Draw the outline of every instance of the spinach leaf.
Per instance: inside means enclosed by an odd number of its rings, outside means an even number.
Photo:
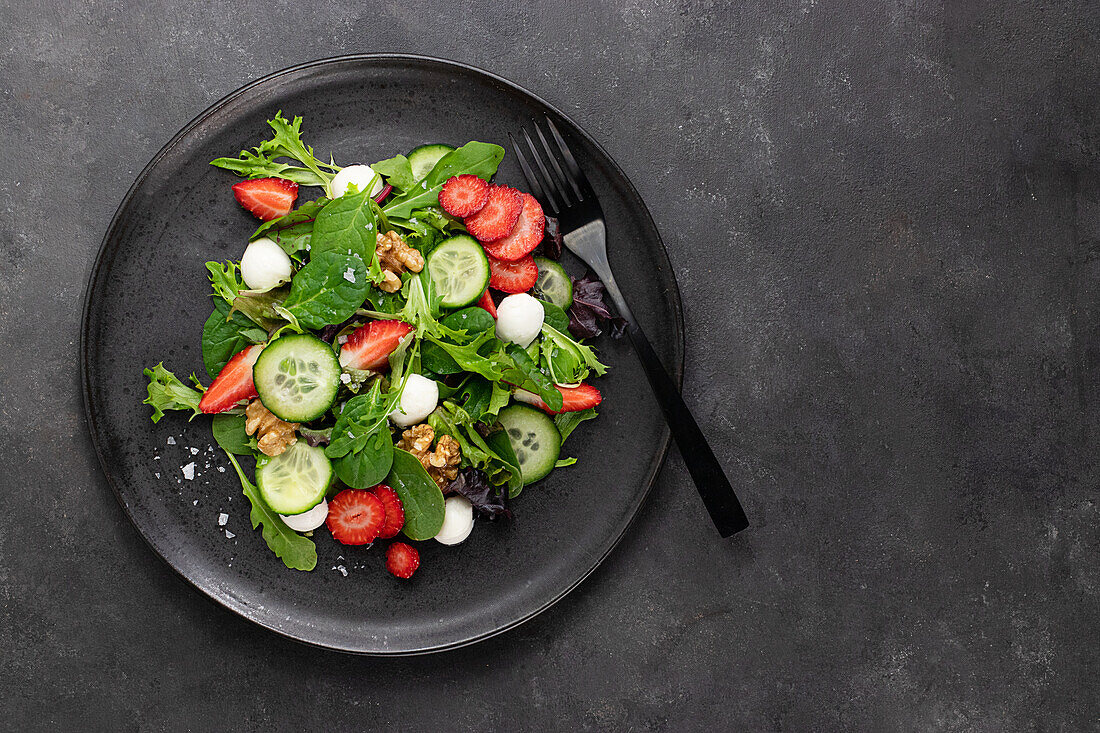
[[[314,224],[310,251],[311,259],[321,253],[334,252],[358,254],[365,263],[376,259],[377,223],[367,191],[346,194],[326,204],[317,215]],[[381,274],[379,269],[378,277],[374,282],[381,282]]]
[[[403,155],[397,155],[392,158],[380,161],[371,165],[372,169],[387,179],[387,183],[392,186],[399,194],[411,189],[415,181],[409,160]]]
[[[248,318],[239,312],[230,312],[230,306],[221,300],[216,300],[214,310],[203,326],[202,337],[202,354],[204,365],[209,376],[212,380],[233,356],[249,345],[267,340],[268,332],[259,328]]]
[[[267,236],[277,243],[287,254],[293,257],[303,250],[309,249],[314,228],[314,222],[319,213],[329,201],[326,197],[322,197],[316,200],[304,203],[299,208],[280,218],[266,222],[259,227],[250,238],[250,242],[262,236]]]
[[[438,195],[444,182],[453,176],[464,174],[471,174],[489,180],[495,172],[504,154],[504,148],[494,144],[473,141],[449,153],[439,160],[423,181],[412,186],[410,190],[387,203],[383,208],[387,217],[409,218],[415,210],[438,205]]]
[[[484,308],[473,306],[451,313],[440,321],[446,326],[457,331],[465,331],[471,335],[495,329],[495,320]]]
[[[423,467],[418,459],[404,450],[395,448],[392,467],[385,482],[396,491],[404,507],[405,517],[404,534],[414,540],[426,540],[435,536],[442,527],[444,516],[444,498],[439,488]]]
[[[333,460],[334,469],[341,481],[354,488],[366,489],[382,481],[390,471],[393,458],[393,444],[386,420],[393,398],[385,400],[381,397],[381,380],[376,380],[369,393],[354,397],[347,402],[337,418],[329,444],[325,450],[326,456]]]
[[[326,325],[341,323],[355,313],[356,309],[363,303],[371,286],[367,265],[359,254],[346,254],[334,251],[311,252],[310,262],[301,269],[293,279],[290,292],[284,304],[287,311],[295,317],[302,326],[312,329],[319,329]]]
[[[257,451],[257,443],[255,438],[247,434],[245,430],[246,416],[239,414],[230,414],[222,413],[214,416],[212,420],[212,431],[214,439],[223,450],[231,454],[240,455],[255,456]]]
[[[317,556],[314,542],[287,527],[279,515],[270,509],[263,500],[257,488],[247,477],[233,454],[227,453],[229,459],[237,473],[244,494],[251,504],[250,520],[253,530],[262,525],[262,535],[267,545],[284,563],[288,568],[306,571],[310,571],[316,566]]]
[[[231,170],[246,178],[279,177],[305,185],[328,186],[339,168],[332,161],[325,163],[315,157],[312,147],[304,144],[300,135],[302,117],[294,117],[290,123],[278,111],[275,117],[267,123],[276,132],[271,140],[265,141],[252,150],[241,151],[238,158],[219,158],[210,162],[214,166]],[[278,161],[279,157],[299,161],[302,166],[296,166]]]
[[[569,317],[563,309],[555,304],[545,301],[540,301],[544,308],[544,323],[550,326],[560,332],[567,332],[569,324]]]
[[[245,287],[239,271],[239,263],[230,261],[225,263],[213,262],[207,262],[206,265],[215,296],[230,304]]]
[[[560,411],[563,404],[563,396],[554,386],[553,382],[544,374],[540,371],[535,363],[524,349],[515,344],[508,344],[506,351],[514,363],[516,368],[507,371],[504,379],[513,384],[526,388],[532,386],[539,396],[552,411]]]
[[[492,422],[491,418],[496,416],[501,408],[507,405],[511,395],[509,391],[496,382],[489,381],[479,376],[473,375],[455,393],[453,402],[461,407],[470,417],[473,422]]]
[[[342,482],[353,488],[366,489],[382,482],[390,472],[393,463],[394,445],[388,428],[383,425],[368,437],[362,449],[337,458],[332,461],[335,472]]]
[[[148,397],[142,402],[153,407],[152,421],[156,423],[162,418],[166,410],[192,410],[189,420],[200,414],[199,403],[202,397],[202,392],[184,385],[172,372],[163,367],[163,363],[158,363],[155,367],[142,371],[149,380],[147,391]],[[190,380],[199,387],[197,379],[193,373]]]

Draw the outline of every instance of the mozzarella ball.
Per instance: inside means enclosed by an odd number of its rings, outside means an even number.
[[[418,374],[410,374],[402,391],[398,408],[389,414],[389,418],[396,426],[407,427],[420,423],[436,408],[438,401],[438,384],[433,380]]]
[[[328,512],[328,506],[327,501],[323,499],[320,503],[311,509],[303,513],[295,515],[280,515],[286,525],[291,529],[295,531],[302,532],[311,531],[318,528],[325,523]]]
[[[473,509],[470,501],[461,495],[456,495],[446,498],[445,503],[445,515],[443,525],[434,539],[445,545],[454,545],[462,542],[471,534],[474,523]]]
[[[263,237],[249,243],[241,259],[240,270],[242,278],[250,290],[266,290],[291,279],[293,272],[291,259],[279,245],[269,238]]]
[[[329,197],[334,199],[345,195],[351,185],[355,185],[358,191],[362,192],[369,189],[369,196],[373,197],[379,193],[383,187],[382,177],[369,166],[357,164],[343,168],[337,173],[328,187]]]
[[[526,293],[506,296],[497,307],[496,334],[503,341],[514,343],[525,348],[536,339],[541,331],[545,315],[542,303]]]

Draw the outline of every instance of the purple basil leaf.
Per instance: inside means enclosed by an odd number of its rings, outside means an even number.
[[[471,503],[475,511],[479,514],[491,520],[501,517],[512,519],[512,514],[507,505],[507,486],[495,486],[489,482],[487,476],[482,471],[472,468],[462,469],[457,477],[444,490],[444,494],[458,494],[467,498]]]
[[[557,261],[561,257],[563,244],[558,218],[547,215],[545,217],[546,223],[545,225],[544,236],[535,253]]]
[[[610,326],[612,337],[619,338],[625,332],[626,322],[612,313],[605,300],[606,291],[602,282],[593,273],[589,273],[583,278],[573,280],[573,302],[568,311],[570,319],[569,330],[575,338],[594,338],[602,332],[601,325]]]

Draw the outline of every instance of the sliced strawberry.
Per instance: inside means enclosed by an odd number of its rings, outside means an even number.
[[[490,183],[472,174],[464,174],[447,179],[439,194],[439,201],[442,208],[449,214],[460,218],[471,216],[481,210],[487,203],[489,197]]]
[[[369,544],[375,540],[384,524],[386,514],[382,501],[374,494],[367,490],[347,489],[337,494],[329,503],[329,510],[326,519],[326,524],[335,539],[345,545],[362,545]]]
[[[496,185],[492,185],[489,190],[487,202],[476,214],[466,217],[464,222],[470,234],[483,243],[501,239],[509,235],[517,222],[523,207],[522,194],[514,188]]]
[[[563,395],[563,408],[558,411],[551,410],[548,405],[535,394],[526,390],[517,390],[514,396],[518,400],[534,406],[550,414],[558,414],[566,412],[580,411],[597,406],[601,402],[602,397],[598,389],[591,385],[582,382],[576,387],[563,387],[555,384],[555,388]]]
[[[253,367],[265,345],[258,344],[247,347],[233,356],[221,370],[201,399],[198,407],[204,413],[211,414],[223,412],[243,401],[257,397],[252,374]]]
[[[394,537],[400,532],[404,525],[405,518],[403,505],[397,493],[390,487],[384,484],[380,484],[369,490],[379,498],[385,508],[385,520],[382,528],[379,533],[379,538],[388,539]]]
[[[513,230],[505,238],[483,245],[486,253],[501,260],[514,261],[520,259],[534,250],[543,239],[546,220],[542,207],[534,197],[526,193],[521,193],[523,200],[523,208]]]
[[[394,542],[388,548],[386,554],[386,569],[397,578],[409,579],[418,568],[420,563],[418,551],[409,544],[402,542]]]
[[[487,288],[478,301],[477,301],[476,305],[482,308],[495,318],[497,317],[496,306]]]
[[[362,370],[377,370],[388,366],[388,357],[398,346],[402,338],[412,331],[412,326],[400,320],[384,320],[370,322],[356,329],[341,348],[339,359],[341,366]]]
[[[488,259],[490,267],[490,287],[503,292],[512,294],[526,292],[537,283],[538,276],[538,268],[531,255],[527,255],[516,261],[507,261],[499,260],[490,255]]]
[[[281,178],[263,178],[243,181],[231,186],[237,201],[246,209],[262,220],[267,221],[282,217],[291,211],[298,195],[298,183]]]

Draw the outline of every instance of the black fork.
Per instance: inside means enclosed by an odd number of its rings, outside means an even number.
[[[627,323],[626,331],[636,351],[694,482],[713,521],[721,536],[727,537],[749,526],[747,517],[730,483],[672,379],[664,368],[626,303],[609,265],[606,248],[606,229],[602,208],[590,184],[552,120],[545,118],[553,144],[548,139],[539,123],[534,125],[538,145],[526,129],[521,132],[528,152],[509,134],[512,147],[530,187],[543,208],[558,218],[565,246],[590,266],[602,280],[617,310]]]

